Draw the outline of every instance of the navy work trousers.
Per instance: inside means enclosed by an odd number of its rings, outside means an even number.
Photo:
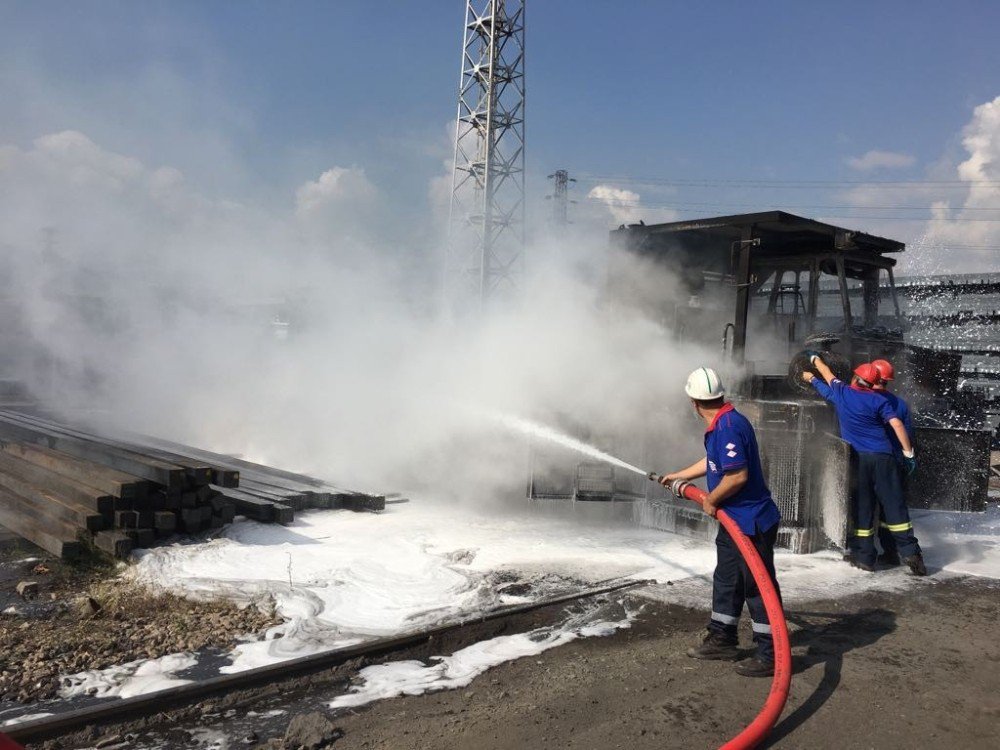
[[[891,534],[897,550],[902,557],[907,557],[921,552],[905,504],[901,467],[893,455],[880,453],[856,453],[857,490],[852,500],[852,527],[849,533],[849,550],[858,562],[874,566],[876,559],[875,539],[876,533],[876,512],[879,507],[884,518],[881,522],[884,529]]]
[[[879,511],[877,535],[878,542],[884,554],[889,556],[898,555],[897,543],[894,535],[889,529],[889,525],[886,519],[884,510],[880,506]],[[900,473],[901,483],[905,499],[907,487],[907,471],[901,456],[895,456],[897,467]]]
[[[745,603],[749,610],[752,622],[753,640],[757,647],[757,656],[764,661],[772,661],[774,656],[771,628],[762,597],[750,571],[731,536],[721,524],[716,537],[717,563],[713,578],[713,609],[708,627],[710,631],[721,634],[736,641],[737,637],[737,626]],[[759,531],[750,538],[762,560],[780,597],[774,566],[774,550],[779,524],[765,532]]]

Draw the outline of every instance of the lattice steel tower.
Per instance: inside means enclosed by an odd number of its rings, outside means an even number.
[[[545,197],[553,201],[553,210],[552,217],[553,225],[557,227],[564,227],[570,223],[568,216],[568,207],[571,202],[568,196],[570,184],[576,182],[576,178],[570,178],[567,170],[561,169],[547,176],[554,181],[554,193]]]
[[[452,190],[449,219],[450,224],[448,270],[449,290],[453,299],[485,302],[499,293],[515,289],[523,261],[525,221],[524,152],[525,81],[524,74],[525,50],[525,0],[467,0],[456,128]]]

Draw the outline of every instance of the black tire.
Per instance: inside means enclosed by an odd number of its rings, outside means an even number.
[[[804,393],[814,392],[812,387],[802,379],[802,373],[809,371],[819,378],[819,374],[809,361],[809,356],[803,351],[793,356],[789,364],[788,379],[792,388]],[[851,373],[850,362],[848,358],[838,353],[827,351],[820,351],[823,360],[836,376],[848,383]]]

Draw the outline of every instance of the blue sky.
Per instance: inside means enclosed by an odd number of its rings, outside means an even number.
[[[966,157],[959,140],[975,109],[1000,95],[1000,4],[992,2],[726,2],[692,3],[532,1],[528,6],[528,160],[535,197],[546,191],[543,176],[559,166],[581,175],[717,180],[722,178],[821,181],[955,179],[953,166]],[[44,133],[76,128],[110,150],[178,168],[207,190],[281,196],[333,165],[361,166],[402,211],[424,210],[428,183],[448,157],[447,125],[454,116],[463,3],[457,0],[418,2],[36,2],[0,2],[0,134],[3,142],[23,146]],[[617,183],[654,205],[683,205],[683,217],[784,204],[819,206],[805,214],[844,213],[843,185],[818,189],[681,188],[625,182]],[[894,153],[893,166],[852,169],[848,160],[873,150]],[[871,228],[916,233],[918,223],[880,221]],[[894,206],[915,194],[904,191],[877,200]],[[595,180],[575,186],[582,198]]]

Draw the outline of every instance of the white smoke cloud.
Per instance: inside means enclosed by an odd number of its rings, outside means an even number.
[[[909,154],[889,151],[875,150],[870,150],[859,157],[851,157],[846,160],[849,167],[858,171],[870,171],[878,169],[891,169],[908,167],[916,164],[916,158]]]
[[[655,410],[685,402],[680,386],[686,371],[702,361],[697,351],[672,345],[660,325],[631,310],[607,326],[600,273],[582,273],[576,264],[605,257],[606,234],[598,233],[592,248],[534,247],[532,269],[518,302],[483,319],[458,321],[436,312],[436,273],[413,274],[414,248],[387,241],[381,231],[390,225],[378,188],[360,167],[331,167],[275,204],[217,198],[202,193],[174,166],[156,166],[104,148],[83,133],[68,131],[40,137],[28,147],[0,147],[0,257],[8,373],[27,382],[48,405],[69,414],[99,411],[127,427],[308,471],[363,489],[433,488],[436,493],[478,498],[498,492],[523,496],[525,444],[482,417],[484,411],[505,411],[555,422],[568,417],[597,434],[641,432]]]

